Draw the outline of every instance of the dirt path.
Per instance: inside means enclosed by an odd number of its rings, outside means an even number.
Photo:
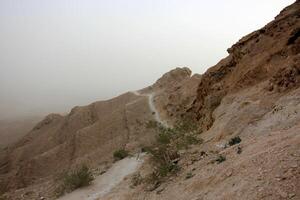
[[[139,156],[139,160],[137,156],[134,157],[129,157],[117,162],[104,174],[95,178],[95,179],[91,185],[87,187],[73,191],[73,192],[66,195],[58,199],[59,200],[98,200],[106,194],[108,193],[117,185],[128,175],[134,173],[140,166],[143,162],[143,156]]]
[[[127,176],[135,172],[143,162],[143,156],[136,156],[134,157],[126,158],[122,160],[115,163],[106,173],[102,175],[97,177],[90,186],[84,188],[78,189],[58,199],[59,200],[100,200],[103,196],[107,194],[116,186]],[[148,98],[148,102],[150,110],[154,113],[154,117],[156,121],[162,124],[163,126],[168,127],[168,124],[160,118],[159,112],[157,110],[154,103],[154,93],[146,94],[141,94],[136,91],[131,92],[138,96],[143,96]]]
[[[155,106],[154,101],[154,97],[155,93],[146,94],[142,94],[137,91],[132,91],[132,93],[138,96],[144,96],[148,98],[148,102],[150,110],[154,113],[154,116],[155,120],[161,124],[166,127],[169,127],[167,123],[161,119],[160,115],[158,111]]]

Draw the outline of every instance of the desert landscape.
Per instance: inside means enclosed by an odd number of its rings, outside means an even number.
[[[83,200],[254,200],[300,199],[300,0],[296,2],[282,10],[274,19],[262,28],[245,36],[227,50],[229,55],[202,74],[192,71],[187,67],[178,67],[166,73],[150,86],[133,91],[129,91],[109,100],[97,101],[85,106],[76,106],[67,114],[49,114],[41,120],[37,117],[21,122],[12,122],[19,126],[0,125],[1,140],[0,165],[0,200]],[[70,187],[67,177],[82,167],[93,178],[83,187]]]

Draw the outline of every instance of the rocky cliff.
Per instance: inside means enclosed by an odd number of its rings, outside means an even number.
[[[184,119],[189,119],[197,124],[203,143],[180,152],[179,166],[181,171],[151,191],[143,184],[131,189],[129,178],[102,199],[167,199],[250,199],[300,199],[300,134],[300,1],[296,2],[285,9],[271,22],[264,27],[244,37],[228,50],[229,55],[202,75],[193,75],[188,68],[178,68],[167,73],[151,86],[136,92],[129,92],[110,100],[97,102],[83,107],[76,107],[66,116],[51,114],[42,121],[20,141],[1,153],[0,168],[0,190],[13,199],[35,199],[27,192],[38,191],[51,198],[55,178],[61,171],[70,169],[85,162],[93,168],[108,168],[112,162],[112,151],[122,148],[135,152],[142,146],[152,144],[156,132],[146,128],[148,121],[157,120],[157,113],[162,121],[171,126]],[[241,138],[240,144],[228,145],[230,140],[235,137]],[[146,163],[140,173],[145,174],[150,163]]]

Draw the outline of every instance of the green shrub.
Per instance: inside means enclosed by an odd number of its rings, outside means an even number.
[[[178,140],[177,142],[176,140],[176,149],[179,150],[188,149],[188,143],[187,145],[186,141],[182,140]]]
[[[171,173],[174,173],[178,171],[179,170],[179,166],[178,165],[171,162],[166,162],[164,163],[163,163],[159,166],[157,171],[160,177],[165,177]]]
[[[186,141],[188,145],[198,144],[203,142],[203,141],[199,139],[192,135],[187,135],[185,138]]]
[[[171,136],[167,134],[163,133],[159,133],[157,137],[157,142],[159,142],[161,144],[169,144],[171,141]]]
[[[146,128],[151,129],[157,128],[159,126],[158,122],[154,121],[155,120],[151,120],[146,123]]]
[[[141,147],[141,152],[144,153],[149,153],[151,149],[151,147],[149,146],[145,146]]]
[[[179,159],[180,159],[179,155],[178,150],[185,148],[186,149],[191,145],[199,144],[203,142],[202,140],[197,138],[196,136],[199,132],[197,125],[190,120],[183,120],[177,123],[173,128],[168,128],[161,125],[161,124],[149,121],[147,125],[148,128],[154,128],[157,132],[156,139],[156,143],[151,147],[146,147],[142,148],[142,150],[151,154],[154,165],[154,169],[152,174],[146,179],[154,186],[156,186],[162,182],[166,178],[172,174],[177,172],[180,168],[178,164]]]
[[[127,157],[128,156],[128,152],[124,149],[118,149],[120,150],[116,150],[113,154],[113,156],[115,160],[121,160]]]
[[[147,176],[145,180],[146,182],[147,183],[153,185],[146,190],[151,191],[152,191],[159,187],[161,183],[161,179],[156,171],[152,172],[149,176]]]
[[[131,186],[134,187],[135,187],[141,184],[143,180],[141,175],[139,174],[141,173],[136,173],[138,174],[134,174],[132,177],[131,182]]]
[[[63,189],[65,192],[69,192],[74,190],[78,188],[90,185],[94,178],[89,168],[85,165],[83,165],[83,166],[76,170],[64,175],[63,180]]]
[[[189,119],[183,119],[182,121],[178,121],[175,126],[174,128],[176,132],[186,133],[191,132],[189,133],[193,132],[197,132],[198,128],[197,124],[193,121]]]
[[[226,161],[226,157],[222,155],[219,155],[217,159],[216,160],[217,163],[219,164],[225,161]]]
[[[231,138],[228,143],[231,147],[232,146],[241,142],[241,138],[238,136]]]
[[[242,153],[242,149],[243,148],[239,147],[237,149],[237,154],[241,154]]]
[[[200,144],[204,141],[201,139],[196,138],[194,135],[188,135],[184,136],[185,135],[178,137],[175,143],[176,145],[177,150],[188,149],[190,145],[193,145]]]
[[[157,177],[159,179],[165,177],[171,173],[176,172],[180,169],[179,168],[177,164],[173,162],[173,161],[179,157],[179,156],[176,150],[171,150],[168,146],[164,145],[159,145],[158,147],[154,148],[149,148],[149,151],[148,151],[152,156],[152,158],[156,166],[154,173]]]
[[[0,200],[6,200],[8,199],[4,196],[0,196]]]
[[[189,179],[193,177],[194,175],[190,172],[189,171],[186,175],[185,179]]]

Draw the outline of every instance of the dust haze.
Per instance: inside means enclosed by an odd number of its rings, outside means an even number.
[[[295,1],[289,0],[273,0],[271,5],[267,0],[242,1],[238,0],[220,1],[179,0],[169,1],[156,0],[148,1],[130,0],[126,1],[118,0],[113,1],[97,0],[76,1],[60,0],[29,0],[25,1],[17,0],[0,0],[0,119],[5,119],[35,115],[44,115],[51,112],[67,113],[74,105],[85,105],[94,101],[103,100],[116,96],[126,91],[139,89],[151,84],[164,73],[176,67],[186,66],[192,69],[194,73],[203,73],[208,68],[227,55],[226,49],[246,34],[265,25],[286,6]]]

